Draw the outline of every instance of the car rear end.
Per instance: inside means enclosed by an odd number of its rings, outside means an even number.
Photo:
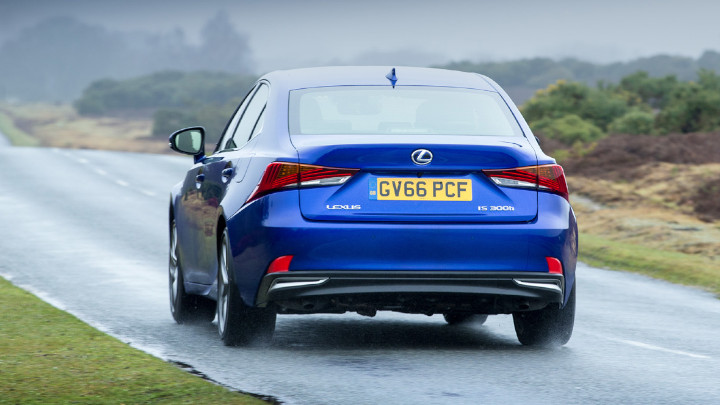
[[[493,314],[542,309],[549,304],[562,305],[573,283],[578,234],[561,167],[545,157],[525,136],[504,98],[497,91],[440,86],[330,86],[291,90],[289,98],[289,137],[299,157],[270,163],[253,194],[229,227],[243,243],[236,260],[253,271],[238,272],[239,284],[247,304],[262,306],[274,305],[282,313],[355,312],[371,315],[379,309],[428,314],[459,312]]]

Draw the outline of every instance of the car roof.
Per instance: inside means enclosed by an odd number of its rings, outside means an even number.
[[[267,74],[262,77],[274,85],[279,85],[288,90],[316,87],[358,85],[391,85],[390,80],[386,77],[394,67],[397,80],[396,86],[439,86],[469,88],[492,91],[496,91],[481,74],[471,73],[441,69],[398,66],[334,66],[275,71]]]

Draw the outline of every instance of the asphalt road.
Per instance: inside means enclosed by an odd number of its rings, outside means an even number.
[[[1,132],[0,133],[0,148],[2,148],[10,146],[10,143],[7,137]]]
[[[126,153],[9,147],[0,149],[0,275],[125,342],[163,358],[186,363],[215,380],[239,390],[268,395],[290,404],[444,404],[511,403],[534,404],[643,403],[647,404],[720,403],[720,301],[707,293],[635,275],[578,266],[578,309],[575,333],[568,346],[557,349],[529,349],[516,342],[510,316],[491,316],[485,325],[446,326],[442,317],[383,313],[372,319],[355,315],[279,316],[276,336],[270,348],[224,348],[213,325],[185,326],[175,325],[169,313],[166,267],[168,190],[191,164],[190,158]]]

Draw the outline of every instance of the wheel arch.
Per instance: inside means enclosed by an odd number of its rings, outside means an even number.
[[[219,254],[221,248],[222,240],[223,233],[227,225],[227,221],[226,220],[223,212],[221,211],[216,222],[216,230],[215,234],[216,240],[216,251]]]
[[[175,215],[173,201],[171,196],[168,207],[168,227],[170,227],[172,223],[172,221],[175,219]]]

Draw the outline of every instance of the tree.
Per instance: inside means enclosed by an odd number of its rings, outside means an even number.
[[[675,75],[670,75],[659,78],[650,77],[646,71],[639,71],[621,79],[619,88],[638,95],[642,101],[657,109],[663,108],[667,103],[669,96],[679,83]]]
[[[168,33],[116,32],[69,17],[56,17],[41,21],[0,44],[0,87],[3,98],[13,98],[22,101],[68,101],[76,99],[88,84],[102,78],[124,79],[163,70],[195,71],[199,70],[222,71],[234,73],[251,74],[253,69],[252,55],[246,36],[238,33],[226,15],[219,14],[208,22],[202,30],[202,44],[198,46],[187,43],[182,29],[174,29]]]
[[[230,72],[243,72],[247,73],[253,70],[252,62],[250,57],[251,53],[247,37],[238,32],[228,17],[226,13],[219,12],[205,24],[201,31],[202,44],[197,53],[197,60],[203,68],[211,67],[211,70]]]
[[[714,71],[702,70],[698,74],[698,82],[688,82],[677,85],[670,95],[666,107],[657,115],[657,127],[661,133],[674,133],[707,132],[716,130],[720,128],[720,77]]]

